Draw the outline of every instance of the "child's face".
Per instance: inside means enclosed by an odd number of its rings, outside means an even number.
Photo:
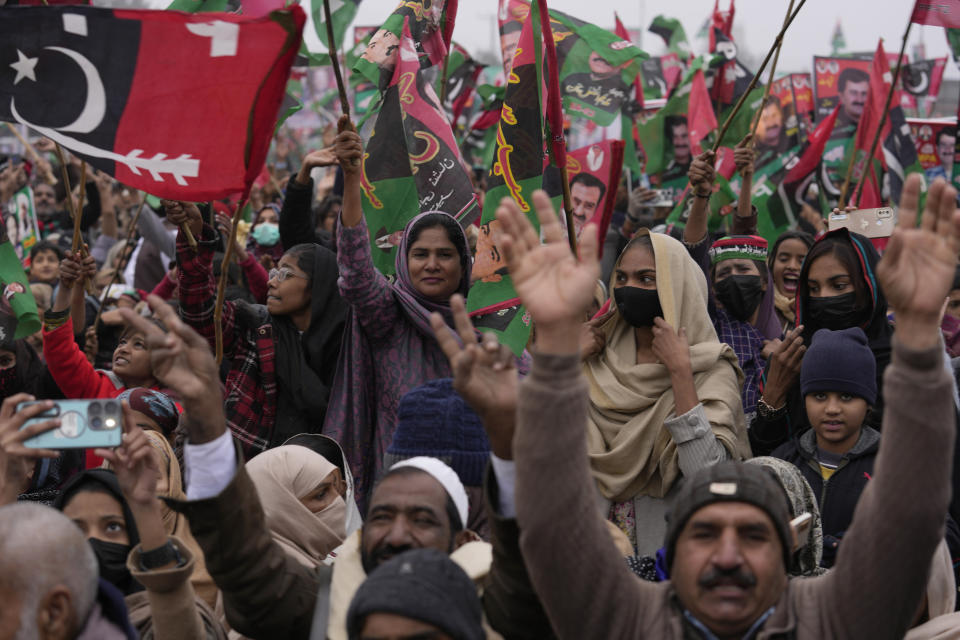
[[[142,381],[152,377],[149,352],[144,334],[137,332],[129,332],[122,335],[113,354],[112,371],[124,381]]]
[[[815,432],[818,446],[827,451],[837,454],[844,454],[856,444],[868,407],[866,400],[845,392],[813,392],[805,396],[806,411],[811,425]]]
[[[30,279],[35,281],[50,282],[55,281],[59,275],[59,261],[55,252],[45,250],[37,253],[31,261],[30,274]]]

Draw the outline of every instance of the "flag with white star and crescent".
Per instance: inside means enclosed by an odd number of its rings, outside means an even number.
[[[263,166],[292,64],[299,48],[305,17],[299,6],[255,19],[225,14],[188,14],[159,11],[105,9],[85,6],[0,8],[0,120],[27,125],[127,185],[169,199],[203,201],[246,193]]]

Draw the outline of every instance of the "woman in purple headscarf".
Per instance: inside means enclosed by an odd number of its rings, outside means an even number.
[[[471,257],[464,232],[455,219],[444,212],[421,213],[406,225],[396,257],[396,280],[392,283],[373,266],[370,238],[361,207],[362,169],[351,161],[362,157],[362,141],[354,131],[344,131],[337,136],[335,150],[344,174],[343,206],[336,234],[340,294],[351,305],[323,432],[340,442],[355,476],[357,501],[363,505],[381,469],[383,456],[392,441],[399,401],[406,392],[430,380],[452,376],[448,362],[435,339],[429,320],[431,312],[439,312],[452,328],[450,297],[457,292],[466,297],[470,283]]]

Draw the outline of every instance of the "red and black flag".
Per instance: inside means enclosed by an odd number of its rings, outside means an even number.
[[[901,105],[905,108],[915,110],[920,116],[928,116],[939,94],[947,59],[945,57],[936,59],[922,60],[902,66],[899,80],[903,89]]]
[[[456,124],[468,102],[475,92],[479,76],[487,66],[473,58],[466,49],[457,43],[453,43],[451,49],[445,69],[446,75],[444,98],[444,106],[451,114],[451,121]],[[438,75],[438,86],[443,83],[443,73]]]
[[[546,99],[552,99],[559,106],[559,94],[548,97],[543,76],[543,41],[541,29],[548,20],[541,20],[539,3],[534,3],[523,25],[509,68],[506,92],[496,132],[496,150],[487,180],[487,190],[472,275],[473,283],[466,303],[477,329],[496,332],[501,342],[519,354],[525,347],[531,331],[530,318],[519,302],[499,246],[500,224],[494,216],[500,199],[511,197],[536,227],[540,228],[531,202],[532,192],[543,187],[543,173],[545,161],[544,110]]]
[[[263,166],[293,60],[299,48],[305,14],[297,7],[254,20],[230,15],[193,15],[161,11],[121,10],[76,6],[72,7],[17,7],[0,9],[0,119],[27,125],[125,184],[171,200],[207,201],[246,192]]]
[[[409,21],[404,21],[393,77],[387,89],[364,153],[362,184],[362,203],[371,236],[374,264],[384,274],[394,273],[395,252],[407,222],[421,212],[442,211],[454,217],[465,227],[479,215],[479,207],[450,125],[432,85],[424,78],[417,48],[409,30]]]

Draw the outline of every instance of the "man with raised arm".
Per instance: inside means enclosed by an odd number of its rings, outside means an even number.
[[[503,226],[502,246],[517,293],[537,325],[537,349],[531,374],[520,384],[516,431],[511,452],[516,462],[516,507],[525,564],[555,630],[561,638],[872,638],[902,638],[919,611],[930,561],[942,535],[949,500],[954,431],[951,379],[944,367],[938,327],[941,307],[951,285],[960,243],[960,212],[954,211],[955,191],[940,180],[931,187],[920,225],[916,227],[920,177],[913,175],[906,182],[898,226],[878,270],[878,279],[898,320],[892,360],[884,379],[887,404],[874,476],[861,497],[834,571],[824,576],[792,581],[786,575],[797,537],[784,496],[769,476],[728,461],[689,478],[669,515],[665,543],[671,580],[657,584],[641,582],[629,573],[598,516],[586,451],[587,388],[579,364],[578,328],[598,274],[594,233],[583,233],[582,260],[571,255],[549,200],[540,192],[533,197],[545,242],[511,201],[504,200],[497,215]]]

